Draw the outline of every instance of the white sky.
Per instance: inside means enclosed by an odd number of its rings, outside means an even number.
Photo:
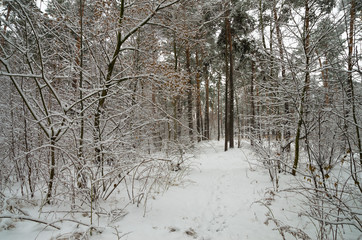
[[[40,11],[45,12],[45,10],[47,6],[47,0],[36,0],[36,1],[37,6],[42,10]]]

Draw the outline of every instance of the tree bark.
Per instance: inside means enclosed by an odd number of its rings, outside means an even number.
[[[257,128],[256,123],[256,111],[255,102],[254,89],[255,71],[255,65],[254,61],[251,61],[251,69],[252,73],[250,85],[250,94],[251,100],[250,98],[251,104],[251,142],[252,147],[254,144],[256,128]]]
[[[229,51],[229,67],[230,65],[229,74],[229,126],[228,130],[229,134],[229,146],[230,148],[234,148],[234,82],[233,77],[234,73],[233,58],[233,41],[230,21],[228,18],[228,25],[227,23],[228,31]]]
[[[228,54],[228,32],[227,32],[229,28],[228,26],[229,22],[229,18],[227,16],[225,19],[225,32],[226,30],[225,39],[225,74],[226,78],[225,85],[225,110],[224,108],[225,114],[225,120],[224,124],[225,124],[224,130],[225,132],[225,136],[224,151],[228,151],[229,135],[229,109],[229,76],[230,78],[229,71],[229,66],[228,59],[229,61]]]
[[[179,110],[179,106],[180,96],[178,92],[177,91],[176,96],[173,97],[174,116],[173,122],[174,126],[174,139],[175,141],[180,137],[181,133],[181,128],[180,128],[178,120],[179,120],[179,114],[178,116]],[[174,71],[177,72],[178,70],[178,61],[177,44],[177,40],[176,33],[174,33],[173,45],[174,61]]]
[[[84,1],[86,0],[79,0],[80,3],[79,10],[80,19],[79,20],[80,30],[78,42],[79,42],[79,50],[78,48],[79,53],[78,57],[79,71],[79,89],[80,109],[80,131],[79,142],[78,157],[80,161],[79,166],[77,166],[77,171],[78,171],[77,175],[78,181],[78,187],[84,187],[86,183],[82,181],[84,178],[80,175],[83,173],[79,173],[80,169],[82,169],[84,164],[85,164],[84,159],[84,134],[85,130],[84,111],[84,104],[82,100],[83,98],[83,57],[84,53],[83,48],[83,27],[84,5]]]
[[[218,79],[217,88],[217,123],[218,133],[217,137],[218,141],[220,141],[221,129],[221,121],[220,123],[221,119],[220,114],[221,114],[220,105],[220,90],[221,78],[221,74]]]
[[[305,62],[305,75],[304,84],[302,92],[299,113],[299,118],[297,126],[297,130],[295,140],[295,153],[293,167],[292,171],[292,175],[296,176],[296,171],[298,166],[299,158],[299,143],[302,124],[303,123],[304,107],[308,93],[310,82],[310,54],[311,56],[310,47],[310,34],[309,25],[310,21],[309,16],[309,0],[305,0],[305,6],[304,29],[304,44]],[[309,133],[304,133],[307,134]]]
[[[355,0],[351,0],[350,17],[349,28],[348,51],[348,71],[347,80],[348,84],[347,93],[347,101],[350,106],[352,109],[352,116],[355,127],[357,140],[357,145],[359,152],[360,163],[362,166],[362,147],[359,127],[357,119],[357,117],[355,99],[354,86],[352,73],[353,69],[353,62],[354,40],[354,29],[356,14],[356,2]],[[349,117],[349,113],[348,112],[346,117],[348,118]]]
[[[188,93],[187,97],[188,105],[188,112],[187,117],[188,115],[188,121],[189,133],[190,141],[193,142],[193,110],[192,112],[193,107],[192,94],[192,90],[193,86],[191,77],[190,60],[190,52],[189,45],[187,45],[186,50],[186,68],[189,75],[188,86]]]
[[[110,80],[111,80],[115,64],[121,48],[122,42],[122,31],[118,29],[117,36],[117,41],[115,50],[113,54],[112,59],[107,66],[107,73],[105,81],[105,85],[103,89],[100,94],[96,111],[94,118],[94,127],[95,131],[94,135],[95,147],[96,161],[99,165],[103,166],[103,161],[101,152],[102,146],[101,141],[100,118],[104,109],[104,105],[108,92],[110,85]],[[119,27],[122,23],[124,14],[125,4],[125,0],[122,0],[121,3],[119,19]]]
[[[209,110],[210,106],[209,101],[209,84],[208,67],[208,63],[204,63],[204,69],[203,71],[205,79],[205,118],[204,136],[206,140],[209,140],[210,138],[210,127]]]
[[[201,86],[200,71],[200,64],[198,50],[196,50],[196,92],[196,127],[198,136],[197,137],[197,141],[200,142],[202,138],[201,139],[202,134],[202,130],[201,128],[202,122],[201,117],[202,119],[201,112],[201,105],[200,90]]]
[[[237,119],[238,137],[237,135],[238,139],[238,148],[241,148],[241,123],[240,114],[240,110],[239,103],[237,95],[235,99],[236,103]]]
[[[55,143],[56,145],[55,137],[51,137],[50,146],[50,168],[49,177],[48,188],[45,202],[48,204],[50,204],[50,200],[52,195],[53,185],[55,177]]]

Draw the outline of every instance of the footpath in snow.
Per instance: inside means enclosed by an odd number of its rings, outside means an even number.
[[[268,172],[257,159],[247,142],[243,142],[242,148],[237,148],[224,152],[223,147],[223,142],[212,141],[202,143],[196,149],[195,157],[188,162],[187,175],[174,186],[170,186],[168,190],[161,194],[155,192],[149,195],[145,214],[145,207],[127,204],[126,190],[119,190],[120,193],[100,206],[109,209],[120,209],[127,205],[125,217],[114,220],[107,216],[93,216],[93,224],[101,232],[93,231],[90,240],[189,240],[262,240],[296,239],[292,234],[304,232],[299,239],[315,239],[319,229],[308,217],[304,217],[299,213],[308,211],[309,206],[295,192],[287,190],[298,186],[298,181],[307,180],[295,178],[289,174],[279,174],[281,191],[274,192]],[[17,221],[9,219],[1,222],[2,226],[13,226],[3,231],[0,226],[0,239],[22,240],[26,239],[49,240],[88,239],[89,235],[85,226],[69,221],[56,221],[61,230],[57,230],[32,221]],[[63,208],[53,205],[48,207],[40,218],[50,223],[56,219],[70,219],[72,215],[59,211]],[[344,226],[342,239],[362,239],[362,234],[355,229]],[[73,215],[78,221],[86,223],[90,220],[88,215]],[[26,208],[30,216],[37,216],[37,208]],[[303,237],[305,232],[311,237]],[[46,219],[46,211],[50,213]]]
[[[126,234],[122,239],[135,240],[155,239],[159,240],[186,239],[215,240],[268,239],[280,239],[279,231],[273,230],[274,226],[264,224],[266,218],[267,208],[255,202],[265,197],[265,192],[271,185],[267,171],[252,171],[250,163],[254,161],[250,150],[246,148],[234,149],[224,152],[222,142],[213,141],[202,146],[191,166],[191,173],[185,179],[186,184],[172,187],[164,194],[157,196],[148,203],[146,216],[143,217],[143,208],[131,207],[128,214],[116,226],[121,235]],[[103,232],[102,239],[114,239],[114,233]]]

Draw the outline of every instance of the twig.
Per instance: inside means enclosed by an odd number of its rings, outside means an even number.
[[[6,218],[13,219],[25,220],[39,223],[44,224],[48,226],[50,226],[58,230],[60,230],[60,227],[57,226],[51,223],[46,222],[39,219],[37,219],[25,216],[13,215],[0,215],[0,219]]]
[[[52,221],[52,225],[54,223],[66,221],[77,223],[84,226],[89,227],[91,227],[91,225],[85,223],[72,219],[61,219],[57,220],[53,222]]]

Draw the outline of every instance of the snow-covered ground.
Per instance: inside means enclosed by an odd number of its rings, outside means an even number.
[[[276,223],[272,221],[266,222],[268,216],[277,218],[280,227],[289,226],[299,229],[311,236],[315,235],[316,227],[308,219],[298,214],[304,207],[298,198],[291,193],[285,192],[281,193],[273,191],[273,187],[267,170],[261,167],[246,141],[241,149],[234,149],[224,152],[222,142],[211,141],[200,145],[196,158],[191,160],[189,174],[175,186],[171,186],[168,191],[161,194],[155,194],[148,199],[146,213],[143,206],[128,205],[127,210],[128,214],[119,220],[110,223],[102,220],[94,220],[94,225],[103,227],[102,233],[93,232],[91,239],[166,240],[178,240],[191,239],[206,240],[283,239],[281,235],[276,228]],[[18,222],[15,227],[9,230],[0,231],[0,239],[56,239],[60,234],[49,227],[45,230],[43,225],[32,222]],[[289,175],[281,175],[281,188],[288,188],[296,179]],[[62,224],[56,223],[62,228],[61,232],[65,233],[78,231],[70,223],[66,222]],[[110,208],[122,208],[121,204],[122,200],[113,199],[107,203]],[[357,232],[349,234],[345,239],[359,239],[362,235]],[[285,239],[295,239],[292,235],[285,233]]]
[[[222,143],[213,142],[202,146],[196,160],[192,165],[191,173],[184,180],[185,184],[174,187],[148,204],[147,215],[143,218],[143,209],[136,208],[130,209],[130,213],[123,220],[118,223],[118,231],[129,233],[125,239],[133,240],[156,239],[160,240],[185,239],[191,238],[200,239],[230,240],[251,239],[280,239],[280,235],[270,227],[264,224],[267,209],[254,202],[264,197],[265,189],[271,186],[268,175],[251,170],[248,161],[252,161],[252,153],[246,149],[234,149],[224,152]],[[114,239],[113,233],[103,233],[103,239]]]

